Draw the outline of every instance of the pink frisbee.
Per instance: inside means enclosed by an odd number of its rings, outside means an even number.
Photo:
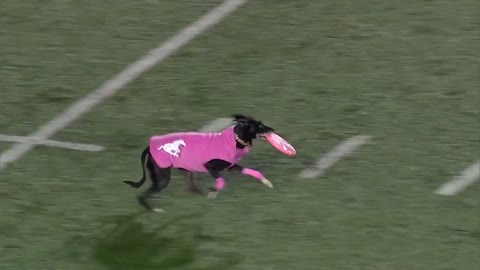
[[[293,156],[297,153],[296,152],[295,148],[284,139],[277,134],[272,132],[265,134],[265,137],[268,141],[271,144],[278,150],[283,153],[289,156]]]

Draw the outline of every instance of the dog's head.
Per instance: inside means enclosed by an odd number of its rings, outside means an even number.
[[[240,139],[247,143],[251,145],[252,144],[252,140],[258,137],[264,137],[265,133],[274,132],[274,129],[264,124],[260,121],[254,119],[254,118],[238,114],[231,115],[236,123],[234,131]]]

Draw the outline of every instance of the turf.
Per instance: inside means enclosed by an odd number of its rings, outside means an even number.
[[[478,248],[480,244],[480,186],[476,184],[454,197],[440,197],[432,192],[480,156],[480,130],[478,62],[478,3],[472,0],[448,1],[404,1],[392,3],[369,0],[343,2],[298,0],[294,1],[253,1],[171,58],[147,73],[110,100],[98,107],[53,139],[104,145],[109,150],[97,154],[45,147],[39,147],[7,169],[0,172],[1,213],[1,269],[366,269],[450,269],[473,270],[479,266]],[[11,63],[35,63],[35,67],[0,68],[0,76],[6,78],[2,88],[0,133],[20,135],[31,132],[64,108],[211,7],[215,2],[200,5],[186,1],[163,3],[144,0],[131,5],[125,1],[99,5],[93,10],[86,5],[67,1],[45,2],[36,9],[8,0],[2,4],[8,11],[1,18],[16,12],[33,16],[23,31],[15,31],[16,23],[0,30],[0,55],[6,55]],[[227,117],[235,111],[257,116],[275,128],[297,148],[298,156],[294,158],[283,156],[264,142],[258,142],[244,164],[260,168],[272,181],[276,188],[269,190],[245,176],[228,174],[227,190],[214,201],[187,193],[183,175],[176,173],[167,191],[155,202],[168,212],[161,215],[148,215],[135,202],[135,191],[120,182],[141,177],[139,156],[150,135],[177,130],[195,130],[216,117]],[[323,177],[310,180],[298,179],[298,173],[321,154],[354,134],[371,134],[373,142],[362,147],[353,157],[343,160]],[[73,21],[71,31],[38,30],[35,25],[56,25],[55,18]],[[99,28],[93,19],[106,17],[110,22],[106,28]],[[208,176],[201,176],[200,182],[204,189],[213,182]],[[20,32],[28,42],[13,46]],[[48,55],[32,52],[52,49],[52,42],[58,47]],[[60,3],[63,10],[48,14]],[[71,45],[62,41],[72,39]]]
[[[47,121],[64,109],[75,100],[85,95],[123,69],[127,63],[133,62],[148,50],[156,46],[215,5],[219,1],[204,1],[200,4],[187,1],[173,1],[167,5],[156,1],[122,1],[120,5],[117,1],[38,1],[33,4],[24,4],[11,0],[1,2],[0,21],[3,26],[0,30],[0,52],[2,87],[1,107],[9,106],[7,110],[0,115],[0,128],[2,132],[21,133],[29,133],[35,127]]]

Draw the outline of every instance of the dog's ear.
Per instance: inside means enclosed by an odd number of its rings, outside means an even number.
[[[245,122],[249,120],[249,118],[241,114],[233,114],[232,116],[234,119],[234,121],[241,122]]]

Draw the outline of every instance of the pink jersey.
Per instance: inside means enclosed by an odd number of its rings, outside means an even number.
[[[151,136],[149,145],[151,154],[158,166],[164,168],[169,167],[178,168],[182,168],[189,171],[198,172],[207,172],[204,164],[213,159],[221,159],[236,165],[242,158],[248,154],[249,150],[246,146],[244,149],[237,149],[236,144],[234,130],[234,125],[220,132],[212,133],[188,132],[182,132],[172,133],[160,136]]]

